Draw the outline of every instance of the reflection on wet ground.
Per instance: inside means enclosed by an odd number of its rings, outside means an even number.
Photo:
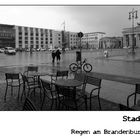
[[[140,73],[140,66],[138,62],[140,61],[140,57],[139,54],[140,50],[138,50],[134,58],[132,56],[127,54],[126,51],[127,50],[119,50],[115,49],[117,50],[110,50],[109,53],[109,58],[104,58],[103,55],[103,50],[98,51],[92,50],[94,51],[83,51],[82,54],[82,58],[87,58],[88,62],[92,64],[93,66],[93,71],[94,71],[113,74],[120,75],[128,76],[139,77]],[[45,69],[48,69],[54,67],[61,67],[68,68],[70,63],[75,62],[76,58],[76,51],[72,52],[67,52],[63,54],[62,52],[61,57],[61,61],[59,65],[56,61],[54,65],[52,63],[51,52],[34,52],[31,54],[28,52],[18,52],[16,55],[10,56],[4,54],[0,54],[0,60],[1,58],[0,65],[0,73],[4,73],[7,71],[20,71],[20,72],[24,71],[25,68],[24,67],[31,64],[38,65],[39,65],[40,69],[41,70],[45,71]]]

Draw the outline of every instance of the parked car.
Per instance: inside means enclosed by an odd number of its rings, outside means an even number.
[[[51,48],[50,47],[49,51],[53,51],[57,49]]]
[[[40,51],[46,51],[46,49],[45,48],[41,48]]]
[[[36,51],[40,51],[40,48],[37,48]]]
[[[69,51],[70,49],[69,48],[65,48],[65,51]]]
[[[16,54],[16,50],[14,48],[10,47],[5,47],[5,54],[9,54],[14,55]]]
[[[46,49],[44,48],[39,48],[35,50],[39,51],[46,51]]]
[[[4,48],[0,48],[0,53],[4,53],[5,51],[5,49]]]

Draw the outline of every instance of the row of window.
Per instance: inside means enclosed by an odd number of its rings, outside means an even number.
[[[44,45],[35,45],[36,48],[39,48],[41,46],[43,49]],[[22,44],[19,44],[19,48],[22,48]],[[34,48],[34,45],[30,45],[31,48]]]
[[[44,38],[40,38],[36,37],[35,40],[40,40],[44,40]],[[22,40],[22,36],[19,36],[19,40]],[[30,38],[27,37],[25,37],[25,40],[27,40]],[[33,36],[32,38],[31,36],[30,39],[30,40],[34,40]],[[45,40],[48,40],[48,38],[45,38]],[[52,38],[49,39],[52,40]]]
[[[76,41],[74,40],[78,40],[79,39],[73,38],[70,39]]]
[[[43,43],[48,44],[48,41],[44,42],[40,42],[41,44],[45,44]],[[30,43],[27,41],[25,41],[25,45],[26,44]],[[32,41],[30,41],[31,44],[33,44],[35,42]],[[19,44],[22,44],[22,41],[19,41]],[[40,44],[39,43],[39,41],[37,41],[35,43]],[[50,45],[52,42],[53,41],[50,41]],[[59,41],[59,43],[60,43],[60,42]]]
[[[35,29],[36,32],[39,32],[39,28],[31,28],[31,26],[29,29],[32,33],[34,29]],[[40,29],[40,32],[44,32],[43,31],[47,33],[48,31],[48,29]],[[23,28],[27,33],[28,31],[28,27],[23,27]],[[22,31],[22,27],[18,27],[18,30],[21,31]],[[51,30],[50,31],[51,33]]]
[[[7,37],[5,38],[10,37],[8,38],[14,37],[14,34],[4,33],[0,33],[0,37]]]
[[[39,38],[38,37],[34,38],[37,40],[44,40],[44,38]],[[19,36],[19,40],[22,40],[22,36]],[[34,40],[34,39],[33,37],[30,37],[30,40]],[[28,40],[28,37],[25,37],[25,40]],[[45,38],[45,40],[48,40],[48,38]],[[52,41],[52,38],[49,39]]]
[[[99,38],[97,37],[91,37],[87,38],[82,38],[82,40],[97,40]]]
[[[78,37],[78,35],[74,34],[76,35],[71,35],[71,37]]]
[[[41,37],[44,37],[44,35],[47,36],[49,35],[47,34],[40,34]],[[28,36],[29,34],[29,33],[25,32],[25,36]],[[30,33],[30,35],[30,36],[34,36],[34,33]],[[39,33],[35,33],[35,36],[39,36]],[[19,32],[19,36],[22,35],[22,32]],[[52,34],[50,34],[50,37],[52,37]]]
[[[72,44],[77,44],[77,42],[69,42]]]

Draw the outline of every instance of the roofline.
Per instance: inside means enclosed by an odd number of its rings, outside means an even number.
[[[95,33],[106,34],[105,32],[91,32],[89,33],[83,33],[86,34],[91,34]]]

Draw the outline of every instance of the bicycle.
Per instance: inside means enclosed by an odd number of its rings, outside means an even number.
[[[92,65],[88,63],[87,64],[87,59],[85,58],[81,63],[80,65],[80,61],[78,64],[78,62],[70,64],[69,67],[69,68],[72,72],[76,72],[78,69],[82,69],[86,72],[88,72],[92,71]]]

